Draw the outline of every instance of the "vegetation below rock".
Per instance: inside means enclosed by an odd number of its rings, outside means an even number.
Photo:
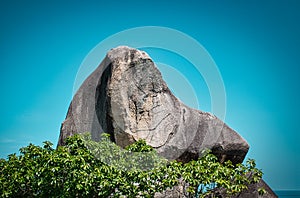
[[[104,135],[99,143],[92,141],[89,135],[86,134],[82,136],[77,135],[67,138],[65,146],[60,146],[53,150],[51,142],[46,141],[42,147],[31,144],[26,147],[20,149],[20,155],[13,154],[9,155],[7,160],[0,158],[0,196],[3,197],[154,197],[155,193],[160,192],[178,185],[183,185],[183,193],[190,197],[197,197],[216,196],[221,193],[226,194],[229,196],[240,193],[251,183],[258,183],[262,176],[262,172],[256,168],[255,160],[247,160],[246,165],[240,164],[234,165],[229,161],[221,164],[215,156],[209,152],[203,154],[203,156],[196,161],[191,161],[185,164],[175,161],[168,162],[157,155],[154,149],[146,144],[144,140],[140,140],[129,146],[125,150],[121,149],[110,141],[108,135]],[[263,188],[259,192],[264,193]]]

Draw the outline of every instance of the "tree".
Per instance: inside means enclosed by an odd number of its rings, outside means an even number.
[[[125,150],[121,149],[116,145],[110,141],[108,135],[104,135],[99,143],[92,141],[89,134],[84,134],[83,136],[77,135],[67,138],[65,146],[61,146],[56,149],[52,149],[52,143],[45,141],[43,147],[37,146],[30,144],[26,147],[20,149],[20,155],[13,154],[9,155],[7,159],[0,159],[0,196],[3,197],[153,197],[156,192],[160,192],[178,185],[184,185],[184,193],[190,197],[196,197],[217,196],[221,191],[226,193],[228,196],[239,193],[247,188],[247,184],[259,182],[262,176],[262,172],[256,168],[255,160],[248,160],[246,165],[240,164],[234,165],[229,161],[223,164],[219,163],[216,157],[209,152],[196,161],[191,161],[185,164],[175,161],[168,161],[158,156],[153,148],[147,145],[144,140],[140,140],[129,146]],[[139,152],[144,153],[141,156]]]

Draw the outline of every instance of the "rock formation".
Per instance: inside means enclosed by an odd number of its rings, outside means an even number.
[[[215,116],[208,113],[193,109],[188,107],[178,100],[171,92],[162,78],[161,74],[149,56],[144,52],[134,49],[126,47],[119,47],[109,51],[105,59],[100,65],[87,79],[80,88],[74,97],[68,111],[66,119],[62,125],[59,144],[63,144],[64,139],[68,136],[75,133],[91,132],[94,139],[98,139],[100,134],[104,131],[110,133],[113,141],[123,147],[141,138],[146,140],[146,142],[157,150],[159,154],[169,159],[176,159],[185,162],[199,157],[201,151],[206,148],[212,149],[213,153],[217,155],[221,161],[229,159],[234,163],[242,162],[247,152],[249,147],[247,143],[240,135],[230,128]]]
[[[236,132],[212,114],[190,108],[178,100],[171,92],[162,78],[161,74],[151,59],[145,52],[135,49],[123,46],[110,50],[107,54],[105,58],[97,68],[83,83],[73,98],[68,111],[66,118],[61,127],[59,145],[63,145],[65,138],[76,133],[91,132],[93,139],[98,140],[102,132],[111,133],[111,140],[121,147],[128,145],[139,139],[145,139],[148,144],[155,148],[160,155],[168,159],[174,159],[185,162],[196,159],[200,156],[203,149],[211,149],[221,162],[226,160],[230,160],[234,163],[238,163],[242,162],[249,149],[247,142]]]

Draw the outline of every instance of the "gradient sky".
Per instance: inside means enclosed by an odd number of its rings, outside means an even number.
[[[274,190],[291,189],[300,189],[300,146],[299,142],[300,82],[300,3],[296,1],[161,1],[83,1],[29,1],[1,0],[0,5],[0,88],[1,92],[0,147],[0,157],[5,158],[8,154],[17,152],[19,148],[30,143],[39,144],[46,140],[57,143],[61,123],[64,119],[72,96],[75,77],[81,63],[90,50],[107,37],[120,31],[139,26],[163,26],[179,30],[191,36],[204,46],[216,63],[222,76],[226,90],[227,100],[226,123],[241,134],[249,143],[251,147],[247,157],[256,159],[258,166],[265,173],[264,178]],[[160,66],[163,76],[176,95],[191,106],[196,107],[193,93],[187,92],[189,83],[178,83],[180,79],[187,79],[192,87],[196,88],[196,96],[199,100],[200,109],[210,112],[210,96],[201,76],[195,77],[192,67],[184,60],[166,51],[154,49],[145,49],[153,59],[176,67],[177,72],[169,67]]]

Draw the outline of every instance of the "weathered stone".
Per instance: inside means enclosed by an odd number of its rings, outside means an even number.
[[[259,181],[261,182],[254,184],[252,184],[248,185],[248,189],[244,191],[240,194],[232,198],[239,198],[237,197],[244,198],[276,198],[278,197],[266,183],[262,180]],[[263,188],[267,191],[266,192],[265,194],[261,196],[258,194],[258,190],[259,188]]]
[[[233,198],[276,198],[278,197],[272,190],[264,181],[265,180],[260,180],[259,182],[254,184],[249,184],[247,187],[249,188],[236,195],[230,197]],[[229,197],[225,195],[225,190],[220,190],[219,198],[224,198]],[[266,193],[263,195],[259,195],[258,191],[260,187],[266,190]]]
[[[91,132],[93,139],[98,140],[103,132],[111,133],[111,140],[123,147],[139,139],[145,139],[147,143],[155,148],[159,154],[169,159],[174,159],[185,162],[195,159],[199,157],[203,149],[211,149],[221,162],[229,159],[234,163],[242,162],[249,148],[247,142],[237,133],[212,114],[190,108],[179,101],[171,92],[162,78],[161,74],[151,59],[145,52],[126,47],[119,47],[109,51],[106,57],[98,67],[83,83],[75,95],[71,103],[65,120],[62,125],[58,145],[63,145],[66,137],[78,133]],[[259,197],[257,194],[257,189],[262,186],[266,188],[269,193],[263,197],[268,198],[276,196],[262,180],[258,185],[249,185],[249,190],[244,192],[240,197]],[[157,193],[156,197],[185,197],[182,193],[182,187],[178,186],[161,193]]]
[[[172,188],[168,188],[164,191],[163,192],[155,193],[154,198],[188,198],[188,195],[184,194],[187,192],[187,187],[184,182],[183,182],[181,178],[179,181],[179,185],[175,186]]]
[[[110,133],[113,141],[123,147],[139,139],[145,139],[147,143],[155,148],[159,154],[169,159],[176,159],[185,162],[199,157],[201,150],[206,148],[211,149],[219,158],[222,161],[229,159],[234,163],[242,162],[247,152],[249,147],[246,141],[237,133],[212,114],[193,109],[188,107],[178,100],[171,92],[162,78],[161,74],[151,59],[145,52],[126,47],[119,47],[109,51],[106,57],[100,65],[87,79],[80,88],[74,97],[69,109],[66,119],[62,125],[59,144],[63,144],[63,142],[66,137],[75,133],[91,132],[94,139],[98,139],[100,134],[104,131]]]

